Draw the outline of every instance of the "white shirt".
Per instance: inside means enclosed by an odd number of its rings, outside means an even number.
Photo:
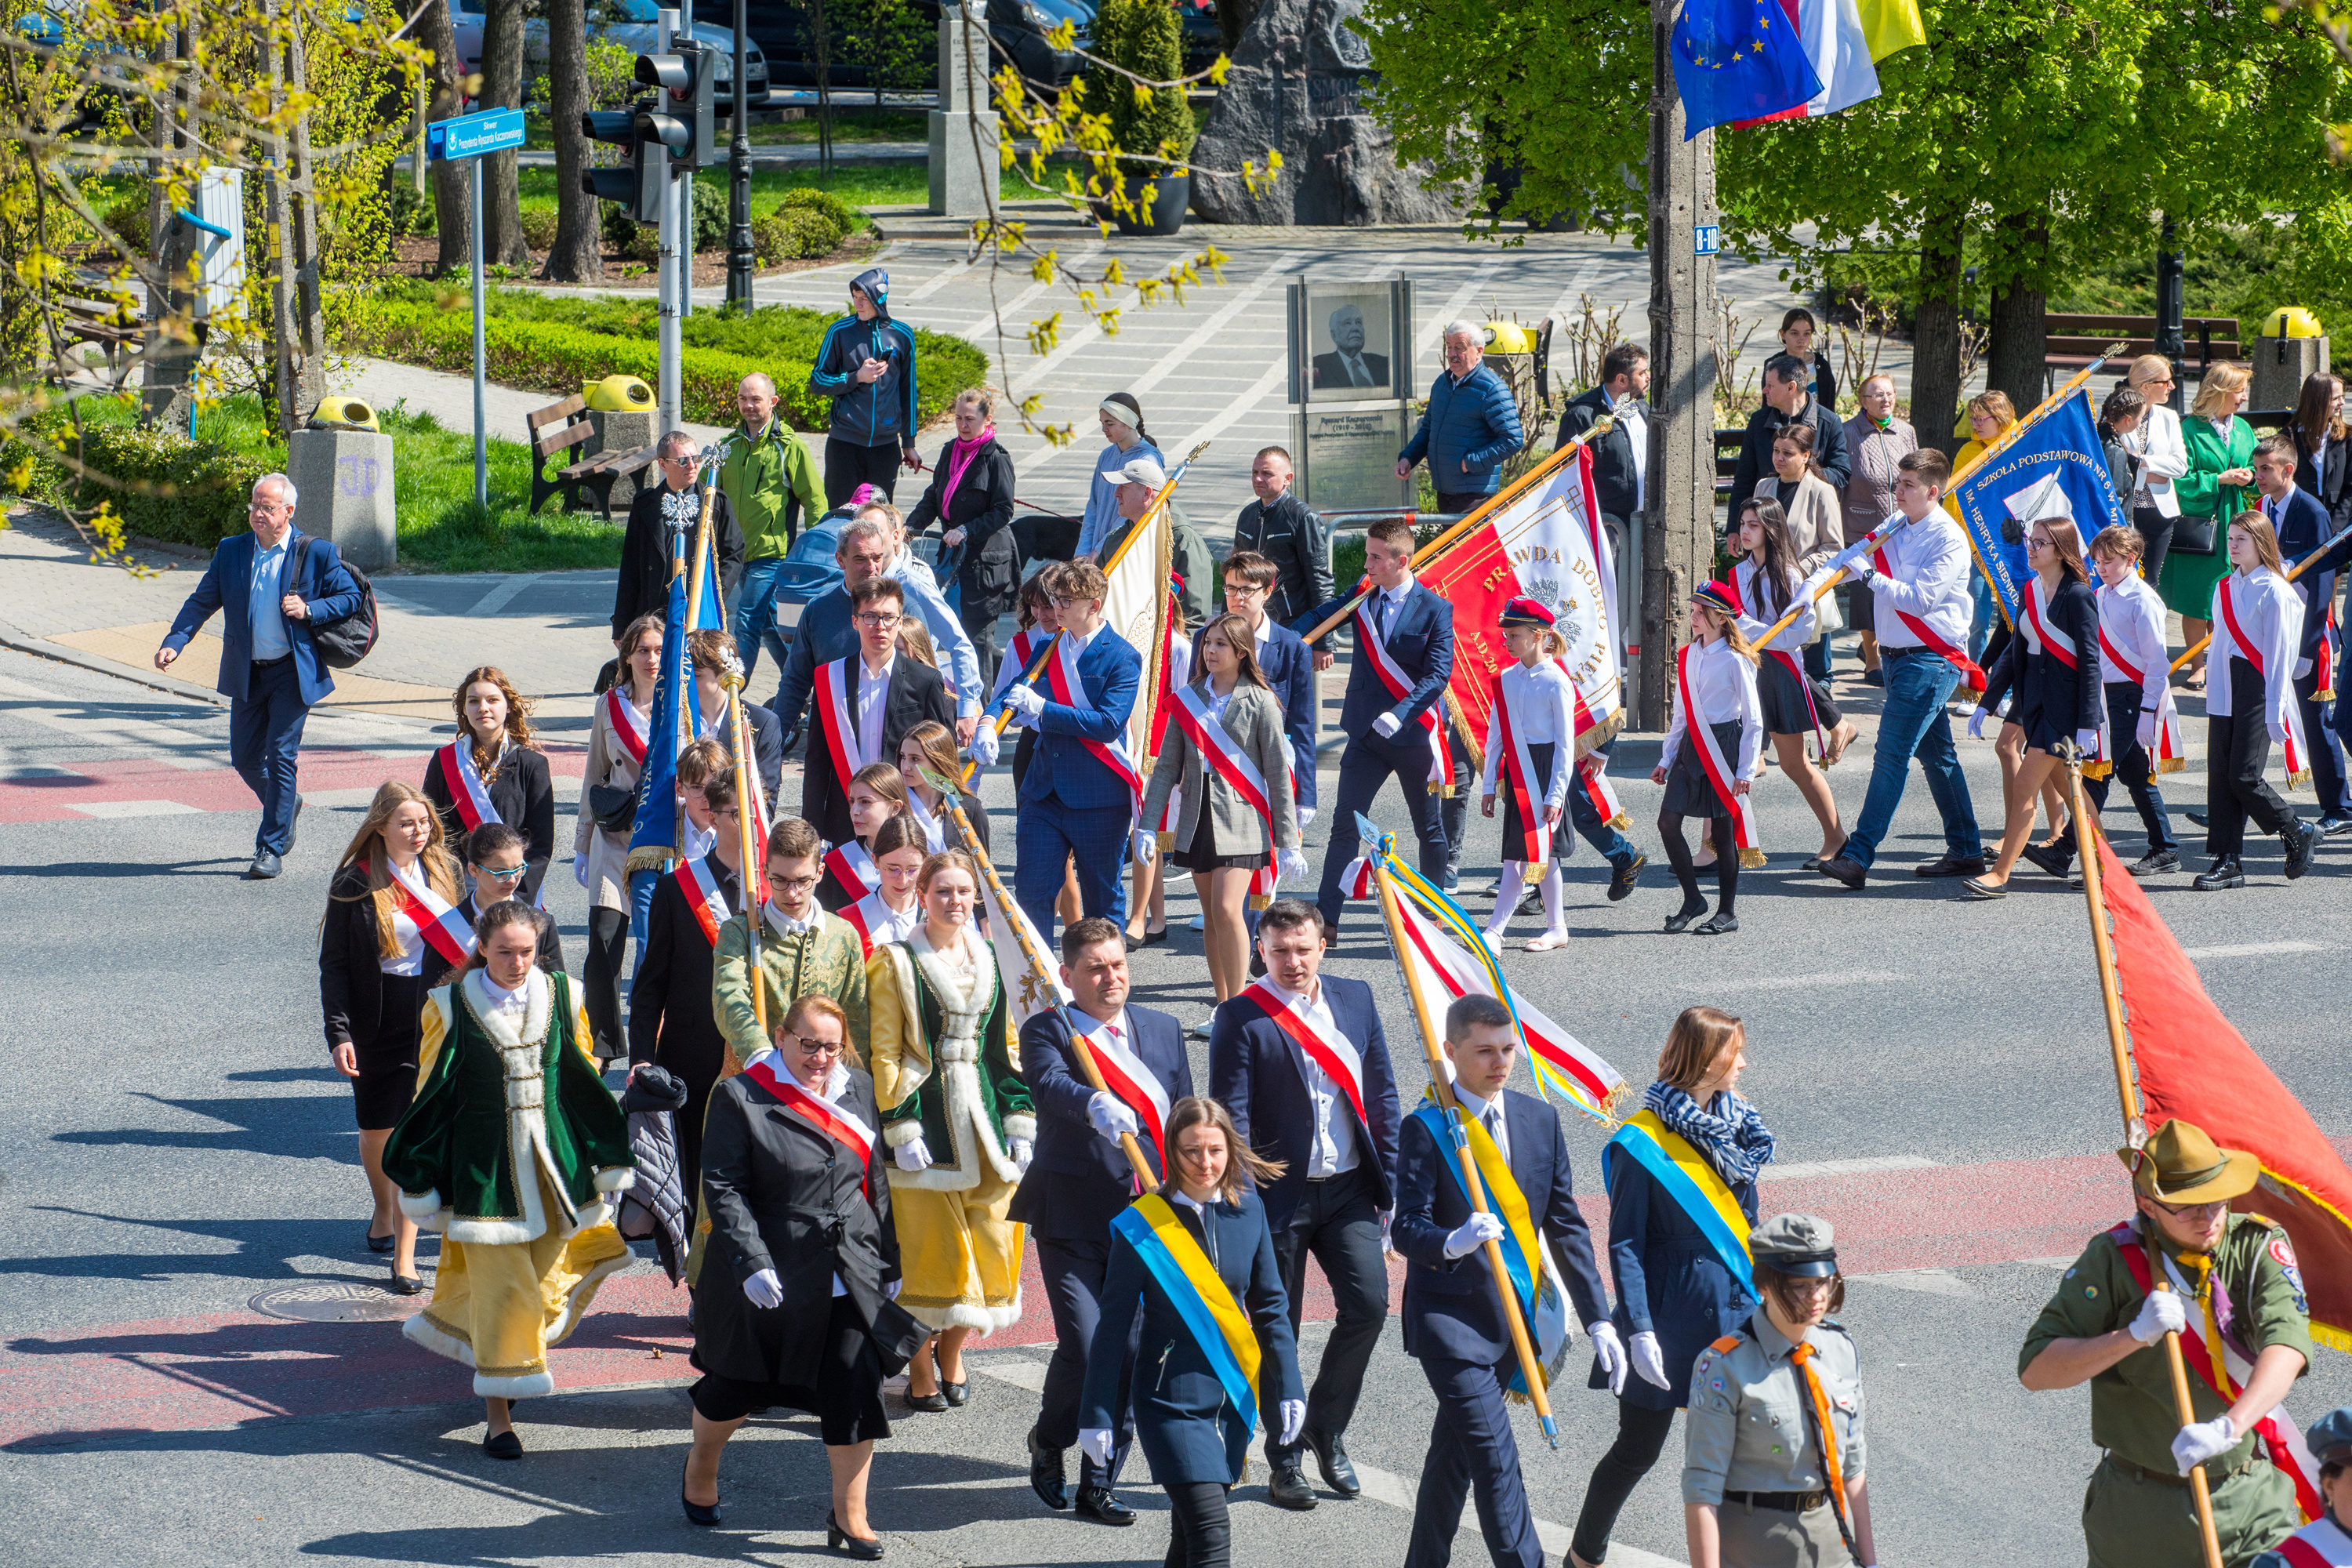
[[[2293,684],[2303,630],[2304,605],[2290,584],[2266,567],[2259,566],[2248,576],[2231,573],[2216,584],[2212,611],[2212,644],[2208,658],[2217,673],[2208,683],[2206,704],[2209,717],[2231,717],[2233,713],[2228,659],[2234,658],[2252,663],[2221,613],[2222,596],[2235,590],[2229,602],[2246,637],[2252,645],[2265,675],[2264,721],[2273,730],[2284,731],[2295,696]]]
[[[896,942],[903,942],[922,921],[922,905],[919,898],[910,899],[908,908],[903,914],[890,909],[879,890],[860,900],[859,910],[866,921],[868,939],[876,946]]]
[[[1400,584],[1393,589],[1375,589],[1366,606],[1384,642],[1394,625],[1397,617],[1412,591],[1416,580],[1408,570]]]
[[[1453,1088],[1465,1121],[1476,1121],[1485,1126],[1507,1164],[1511,1155],[1507,1117],[1500,1104],[1489,1102],[1465,1089],[1456,1081]]]
[[[813,931],[822,918],[822,910],[813,906],[809,916],[804,919],[795,919],[783,913],[772,898],[763,906],[763,918],[767,925],[779,935],[788,937]]]
[[[2162,516],[2178,517],[2179,509],[2172,482],[2188,472],[2188,458],[2179,415],[2167,406],[2150,404],[2138,427],[2123,438],[2124,446],[2141,463],[2141,483],[2133,499],[2134,504],[2153,506]]]
[[[1647,403],[1629,388],[1623,398],[1612,404],[1612,411],[1618,410],[1618,423],[1629,436],[1636,480],[1636,512],[1646,512]]]
[[[1110,1020],[1099,1020],[1081,1008],[1074,1006],[1069,1015],[1072,1023],[1085,1022],[1079,1033],[1089,1040],[1099,1043],[1108,1035],[1122,1056],[1138,1056],[1126,1010],[1122,1007]]]
[[[520,1022],[527,1010],[530,978],[527,973],[523,984],[510,991],[499,985],[485,970],[482,973],[483,989],[491,1004],[491,1011],[494,1015],[510,1017]]]
[[[2166,608],[2157,590],[2134,573],[2115,587],[2102,584],[2096,591],[2102,641],[2111,645],[2140,671],[2141,705],[2147,711],[2158,712],[2168,683],[2169,658],[2165,634]],[[2131,680],[2102,647],[2100,658],[2103,684],[2125,684]]]
[[[1760,746],[1763,726],[1755,665],[1731,647],[1727,637],[1691,647],[1689,669],[1692,697],[1698,709],[1697,721],[1710,725],[1738,721],[1741,727],[1738,756],[1733,761],[1732,778],[1756,777],[1761,771]],[[1677,679],[1669,729],[1662,744],[1659,767],[1671,768],[1691,719],[1685,712]]]
[[[1314,1122],[1307,1173],[1309,1180],[1319,1180],[1354,1169],[1360,1159],[1352,1106],[1343,1087],[1322,1069],[1296,1040],[1285,1033],[1286,1043],[1309,1095]],[[1341,1037],[1339,1026],[1318,987],[1313,998],[1289,991],[1269,977],[1263,982],[1270,992],[1299,1014],[1311,1026],[1332,1037]]]
[[[1385,384],[1385,378],[1375,377],[1363,362],[1360,350],[1352,353],[1343,351],[1337,351],[1340,362],[1349,375],[1350,384],[1360,387],[1376,387]]]
[[[1765,591],[1760,566],[1752,557],[1743,557],[1733,564],[1734,580],[1745,612],[1738,616],[1739,630],[1753,646],[1794,653],[1801,652],[1816,639],[1818,613],[1815,605],[1802,601],[1798,590],[1805,579],[1796,567],[1788,567],[1784,608],[1801,606],[1795,619],[1769,645],[1757,642],[1780,613],[1770,611],[1771,600]],[[1769,613],[1772,620],[1761,618]]]
[[[415,976],[423,974],[427,946],[420,930],[398,958],[380,959],[380,972],[384,974]],[[413,863],[405,869],[387,858],[386,863],[391,875],[417,895],[421,902],[428,885],[420,867]]]
[[[862,767],[885,759],[880,754],[885,737],[885,710],[889,686],[895,672],[897,655],[895,650],[877,672],[866,666],[862,653],[851,656],[858,667],[857,698],[854,715],[857,764]]]
[[[1937,506],[1926,518],[1895,530],[1881,544],[1892,573],[1874,573],[1871,579],[1877,640],[1882,648],[1907,649],[1924,646],[1921,638],[1897,616],[1906,615],[1922,622],[1950,647],[1966,649],[1972,607],[1969,586],[1971,555],[1959,524]]]
[[[1531,668],[1520,662],[1500,671],[1501,689],[1517,740],[1528,748],[1546,743],[1556,745],[1573,742],[1573,688],[1570,679],[1555,660],[1544,658]],[[1503,741],[1499,708],[1490,715],[1481,789],[1484,795],[1496,793]],[[1543,798],[1545,806],[1563,806],[1573,759],[1565,759],[1556,751]]]

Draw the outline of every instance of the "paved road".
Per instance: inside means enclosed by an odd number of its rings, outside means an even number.
[[[383,1270],[359,1246],[365,1213],[345,1089],[322,1060],[312,959],[324,879],[375,780],[420,771],[430,727],[394,714],[322,715],[304,767],[314,806],[282,882],[242,883],[254,818],[226,768],[221,710],[58,662],[0,652],[0,939],[13,993],[1,1024],[0,1196],[0,1542],[11,1564],[184,1562],[195,1537],[208,1561],[478,1564],[769,1558],[818,1550],[824,1468],[807,1422],[755,1423],[727,1461],[728,1530],[690,1531],[673,1500],[687,1422],[680,1303],[647,1268],[616,1279],[556,1366],[563,1394],[523,1408],[526,1463],[487,1462],[464,1373],[409,1347],[388,1323],[301,1325],[250,1310],[256,1294],[294,1282],[370,1289]],[[2002,904],[1964,905],[1906,873],[1940,843],[1919,790],[1898,822],[1885,885],[1853,896],[1794,870],[1811,826],[1785,783],[1762,792],[1771,867],[1745,879],[1742,932],[1704,947],[1655,934],[1672,896],[1655,884],[1614,906],[1589,854],[1570,866],[1573,944],[1556,957],[1510,953],[1514,981],[1639,1082],[1679,1006],[1711,1001],[1748,1020],[1752,1092],[1781,1139],[1767,1205],[1831,1215],[1855,1280],[1846,1317],[1864,1347],[1873,1409],[1871,1475],[1886,1563],[2068,1563],[2089,1447],[2082,1394],[2026,1396],[2012,1376],[2015,1346],[2066,1255],[2124,1211],[2115,1105],[2079,898],[2031,877]],[[1019,1439],[1034,1414],[1046,1330],[1034,1289],[1026,1318],[976,1355],[975,1405],[950,1416],[907,1415],[877,1461],[877,1513],[895,1560],[945,1565],[1156,1562],[1165,1545],[1165,1510],[1139,1486],[1144,1522],[1123,1535],[1043,1514],[1025,1489]],[[2347,1136],[2336,977],[2351,852],[2336,846],[2292,889],[2265,853],[2245,893],[2200,898],[2176,879],[2157,897],[2216,997],[2332,1136]],[[1262,1506],[1262,1471],[1236,1495],[1238,1559],[1381,1563],[1401,1558],[1432,1403],[1391,1325],[1350,1446],[1374,1479],[1367,1500],[1293,1517]],[[1608,1400],[1577,1388],[1561,1394],[1562,1451],[1552,1457],[1521,1417],[1538,1517],[1565,1527],[1614,1422]],[[1177,942],[1138,954],[1140,1000],[1192,1019],[1207,1005],[1188,894],[1176,894]],[[1683,1558],[1671,1467],[1636,1493],[1611,1562],[1643,1568]],[[1352,916],[1332,967],[1377,984],[1392,1041],[1412,1038],[1372,922]],[[2290,1403],[2305,1421],[2352,1397],[2352,1363],[2327,1352]],[[1616,771],[1637,822],[1655,812],[1640,742],[1625,743]],[[1568,1135],[1597,1223],[1600,1129],[1578,1119]],[[576,955],[585,909],[562,874],[549,889]],[[1468,888],[1491,879],[1494,832],[1475,828]],[[1997,798],[1989,749],[1968,752],[1978,800]],[[1011,805],[1001,770],[983,792],[1000,815]],[[1833,775],[1851,812],[1864,768]],[[2189,774],[2168,784],[2176,805],[2199,799]],[[1409,1094],[1423,1078],[1410,1053],[1399,1064]],[[1310,1347],[1328,1307],[1310,1299]]]

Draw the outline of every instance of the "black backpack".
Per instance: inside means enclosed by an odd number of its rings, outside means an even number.
[[[351,614],[334,620],[314,620],[310,624],[314,645],[320,661],[331,668],[346,669],[357,665],[372,649],[378,637],[378,608],[371,580],[361,569],[345,561],[342,565],[359,589],[360,604]],[[310,549],[315,540],[307,535],[298,542],[294,562],[296,582],[307,583]]]

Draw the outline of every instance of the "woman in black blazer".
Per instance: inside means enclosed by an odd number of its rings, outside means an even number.
[[[2291,427],[2298,458],[2294,479],[2297,488],[2317,498],[2327,510],[2333,534],[2352,523],[2352,465],[2344,415],[2344,387],[2341,379],[2326,373],[2315,373],[2304,384]]]
[[[452,698],[458,738],[433,753],[426,765],[422,789],[441,817],[442,830],[454,853],[464,858],[470,816],[503,822],[523,833],[527,840],[525,874],[514,897],[535,905],[554,847],[554,800],[548,761],[539,749],[528,718],[529,705],[497,667],[482,666],[471,671],[459,682]]]
[[[714,1089],[709,1105],[701,1175],[713,1225],[696,1299],[694,1364],[704,1374],[692,1389],[693,1436],[680,1490],[686,1514],[698,1526],[719,1523],[718,1473],[723,1446],[752,1409],[782,1405],[816,1414],[833,1474],[828,1547],[860,1559],[880,1559],[884,1550],[866,1524],[866,1492],[874,1443],[891,1435],[880,1395],[886,1370],[872,1328],[884,1302],[896,1294],[899,1268],[873,1080],[856,1067],[845,1014],[828,996],[800,997],[774,1028],[775,1047]]]
[[[365,1241],[371,1253],[391,1255],[394,1289],[406,1295],[422,1289],[415,1266],[416,1227],[400,1208],[400,1190],[382,1171],[383,1148],[414,1095],[418,1070],[419,1022],[425,994],[471,951],[471,931],[429,937],[405,910],[457,909],[462,894],[457,865],[446,847],[440,820],[421,791],[394,779],[380,785],[364,820],[338,863],[320,933],[320,987],[325,1037],[335,1069],[352,1080],[362,1155],[374,1205]],[[462,944],[454,957],[435,942]]]
[[[2016,693],[2008,724],[2021,729],[2024,746],[1999,856],[1984,876],[1962,883],[1969,894],[1979,899],[2000,898],[2021,855],[2054,876],[2065,876],[2068,863],[2058,852],[2029,844],[2040,795],[2061,765],[2056,750],[2070,742],[2089,754],[2096,750],[2104,715],[2104,692],[2100,679],[2099,614],[2078,531],[2072,521],[2063,518],[2037,521],[2027,527],[2026,555],[2035,574],[2021,586],[2017,632],[1988,671],[1987,689],[1969,724],[1971,737],[1979,737],[1984,721],[2005,692]]]
[[[941,529],[943,551],[959,551],[956,579],[961,588],[958,616],[972,643],[983,685],[992,689],[999,661],[993,640],[997,618],[1013,606],[1019,582],[1018,550],[1011,525],[1014,506],[1015,468],[1010,455],[997,439],[992,420],[992,395],[981,387],[959,393],[953,409],[959,436],[940,451],[931,483],[907,519],[908,535],[919,535],[935,523]]]

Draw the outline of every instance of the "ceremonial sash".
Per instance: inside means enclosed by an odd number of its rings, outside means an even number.
[[[1565,1302],[1557,1282],[1549,1276],[1538,1233],[1524,1195],[1505,1157],[1482,1122],[1464,1113],[1458,1120],[1486,1194],[1486,1208],[1503,1221],[1510,1242],[1500,1248],[1524,1323],[1535,1343],[1538,1361],[1549,1383],[1557,1358],[1568,1342]],[[1421,1120],[1445,1157],[1443,1162],[1466,1205],[1475,1209],[1453,1152],[1458,1147],[1448,1116],[1436,1100],[1433,1086],[1413,1114]],[[1514,1370],[1506,1392],[1527,1395],[1525,1369]]]
[[[2158,730],[2154,772],[2160,773],[2182,771],[2186,766],[2186,744],[2168,681],[2163,689],[2158,716]],[[2102,652],[2145,697],[2146,673],[2123,655],[2105,630],[2103,617],[2098,639]],[[2123,743],[2118,739],[2114,748],[2120,752]]]
[[[857,740],[851,723],[846,697],[846,658],[821,665],[815,675],[814,705],[820,731],[844,799],[848,795],[852,780],[859,766]]]
[[[1518,728],[1513,721],[1501,669],[1490,680],[1490,700],[1500,731],[1502,749],[1500,773],[1510,794],[1522,831],[1522,841],[1517,845],[1506,844],[1505,850],[1519,849],[1518,858],[1526,863],[1528,879],[1539,878],[1549,857],[1550,836],[1542,816],[1543,794],[1539,791],[1531,757]],[[1561,748],[1555,745],[1555,767],[1562,765]]]
[[[1303,1013],[1276,995],[1268,982],[1261,980],[1248,986],[1242,994],[1254,1003],[1328,1076],[1341,1085],[1357,1116],[1360,1128],[1370,1131],[1363,1100],[1361,1057],[1353,1044],[1336,1034],[1328,1034],[1305,1016]]]
[[[2033,649],[2045,650],[2080,677],[2081,653],[2074,641],[2050,623],[2039,601],[2043,591],[2038,573],[2027,581],[2019,595],[2020,623]],[[2108,738],[2105,700],[2098,704],[2097,746],[2091,760],[2100,763],[2112,763],[2116,752]]]
[[[1078,655],[1072,638],[1063,637],[1056,646],[1054,657],[1048,660],[1045,673],[1055,701],[1067,707],[1079,707],[1087,690],[1077,668]],[[1083,746],[1126,784],[1134,802],[1131,809],[1139,815],[1143,781],[1141,770],[1129,752],[1123,735],[1108,742],[1080,737]]]
[[[1826,738],[1822,734],[1811,685],[1796,658],[1790,652],[1760,647],[1756,649],[1760,656],[1772,658],[1782,667],[1803,694],[1821,757],[1827,758]],[[1750,560],[1736,563],[1727,584],[1736,613],[1752,619],[1761,619],[1760,615],[1753,614],[1746,608],[1740,581],[1741,571],[1746,570],[1751,576],[1761,568]],[[1759,609],[1762,609],[1763,598],[1759,595]]]
[[[720,928],[732,914],[705,858],[697,857],[684,860],[675,874],[681,891],[709,942],[715,948]]]
[[[635,764],[642,768],[646,760],[649,739],[648,730],[636,720],[634,710],[623,693],[625,688],[617,686],[607,690],[604,700],[606,718],[611,730]]]
[[[386,859],[387,886],[393,897],[394,932],[404,951],[420,938],[453,967],[465,964],[475,946],[475,933],[457,908],[442,900],[419,871],[404,874],[399,867]]]
[[[908,792],[908,811],[924,833],[928,851],[936,852],[948,848],[945,826],[949,814],[945,809],[936,814],[926,806],[910,780]]]
[[[2328,1517],[2321,1517],[2305,1525],[2303,1529],[2273,1549],[2294,1568],[2352,1568],[2352,1538]]]
[[[2234,590],[2241,579],[2234,574],[2221,579],[2216,597],[2221,616],[2229,631],[2235,651],[2263,677],[2267,689],[2268,674],[2266,658],[2243,633],[2234,608]],[[2284,765],[2290,789],[2306,785],[2309,773],[2298,702],[2285,703]],[[2270,703],[2266,689],[2261,720],[2266,726]]]
[[[989,709],[994,709],[1012,686],[1019,681],[1045,641],[1055,634],[1032,626],[1015,635],[1001,665],[997,685],[989,700]]]
[[[878,893],[868,895],[837,911],[840,917],[857,933],[861,945],[861,956],[870,960],[874,947],[871,926],[864,909],[869,900],[879,899]]]
[[[1748,1241],[1749,1225],[1736,1197],[1704,1154],[1665,1125],[1655,1113],[1645,1109],[1630,1117],[1602,1149],[1604,1188],[1613,1195],[1617,1184],[1617,1157],[1632,1158],[1657,1182],[1708,1241],[1719,1261],[1752,1300],[1756,1295]]]
[[[1374,600],[1370,595],[1355,612],[1360,649],[1369,654],[1370,667],[1394,700],[1400,703],[1411,696],[1414,686],[1387,650],[1382,637],[1375,628],[1370,608]],[[1427,783],[1449,796],[1454,787],[1451,753],[1439,715],[1439,702],[1433,702],[1406,726],[1423,731],[1432,750],[1432,763]]]
[[[1170,716],[1202,757],[1204,765],[1213,769],[1260,817],[1265,832],[1269,864],[1254,874],[1249,890],[1252,895],[1270,899],[1276,889],[1277,872],[1273,864],[1275,819],[1268,785],[1257,765],[1240,747],[1209,707],[1208,700],[1198,686],[1188,685],[1175,690]],[[1295,788],[1287,742],[1282,746],[1286,787]]]
[[[853,1153],[861,1173],[870,1173],[875,1131],[851,1110],[811,1093],[788,1075],[774,1070],[772,1053],[763,1053],[742,1069],[744,1074],[777,1098],[783,1105]],[[870,1176],[861,1176],[861,1189],[870,1200]]]
[[[905,939],[899,917],[889,909],[878,890],[835,912],[859,934],[866,957],[870,958],[876,946]]]
[[[854,838],[835,847],[826,855],[824,865],[854,902],[879,889],[878,868],[862,841]]]
[[[1715,794],[1731,821],[1742,867],[1763,865],[1759,827],[1751,798],[1735,792],[1729,760],[1723,756],[1710,726],[1694,702],[1694,690],[1687,667],[1696,644],[1686,644],[1677,653],[1677,679],[1683,708],[1686,742],[1694,745]]]
[[[2196,1308],[2180,1333],[2183,1359],[2224,1405],[2233,1405],[2242,1395],[2252,1365],[2216,1323],[2211,1293],[2222,1288],[2208,1271],[2203,1292],[2178,1291]],[[2318,1465],[2283,1405],[2251,1427],[2273,1464],[2293,1482],[2304,1520],[2322,1518],[2326,1506],[2318,1487]],[[2147,1251],[2134,1225],[2125,1221],[2109,1231],[2137,1284],[2144,1294],[2152,1292],[2153,1282]]]
[[[1160,1160],[1160,1169],[1164,1176],[1167,1172],[1164,1140],[1171,1107],[1165,1089],[1138,1054],[1113,1037],[1107,1027],[1099,1033],[1086,1033],[1083,1045],[1092,1057],[1107,1088],[1132,1110]]]
[[[1579,760],[1575,786],[1582,791],[1604,824],[1621,828],[1629,825],[1629,819],[1606,774],[1605,766],[1596,752]]]
[[[1113,1219],[1113,1227],[1135,1250],[1214,1373],[1239,1422],[1225,1432],[1228,1467],[1238,1477],[1257,1420],[1256,1391],[1260,1367],[1259,1343],[1247,1314],[1166,1199],[1153,1193],[1141,1197]]]
[[[2323,635],[2319,640],[2314,664],[2315,680],[2314,700],[2318,701],[2334,700],[2338,636],[2338,616],[2336,605],[2332,593],[2327,600]]]
[[[486,824],[501,821],[474,763],[470,740],[462,734],[459,739],[436,752],[436,763],[467,834]]]
[[[1962,649],[1956,647],[1937,634],[1922,620],[1890,605],[1889,610],[1924,645],[1960,670],[1969,691],[1981,693],[1986,688],[1986,674]],[[1871,559],[1875,571],[1891,578],[1895,576],[1887,556],[1885,545],[1882,543],[1873,551]]]

